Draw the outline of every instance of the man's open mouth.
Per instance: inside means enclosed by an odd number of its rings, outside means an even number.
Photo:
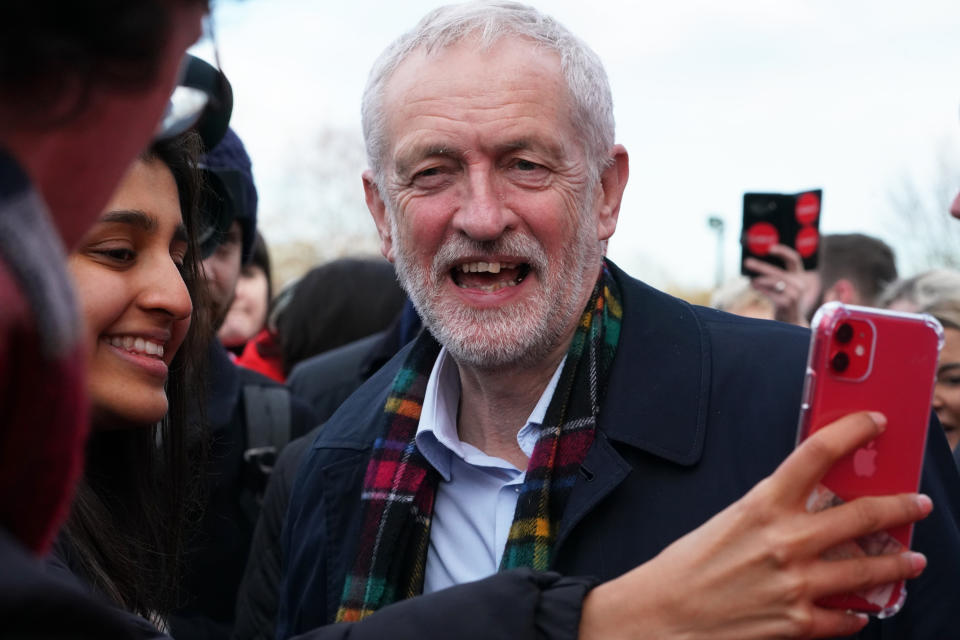
[[[461,288],[475,289],[486,292],[494,292],[506,287],[517,286],[530,273],[530,265],[525,263],[491,262],[475,261],[460,264],[451,269],[451,278],[456,285]]]

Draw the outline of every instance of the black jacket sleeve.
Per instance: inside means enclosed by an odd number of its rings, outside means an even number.
[[[538,573],[526,568],[496,574],[480,581],[462,584],[429,594],[392,604],[360,622],[330,625],[298,636],[293,640],[379,640],[383,638],[394,640],[429,640],[435,638],[456,638],[460,640],[576,640],[583,600],[586,594],[596,583],[595,579],[563,577],[555,573]]]

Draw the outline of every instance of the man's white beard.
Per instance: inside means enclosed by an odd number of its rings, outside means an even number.
[[[591,288],[599,272],[600,256],[599,244],[589,231],[588,223],[592,223],[592,217],[581,212],[577,215],[574,246],[562,253],[554,263],[550,263],[542,246],[532,237],[512,231],[492,242],[476,242],[459,233],[445,241],[434,257],[429,274],[417,263],[396,223],[395,211],[390,211],[391,231],[397,249],[395,263],[399,279],[427,327],[438,341],[445,346],[458,363],[486,370],[512,366],[529,367],[539,362],[568,337],[583,311],[585,282]],[[452,267],[465,257],[477,254],[519,256],[531,266],[528,276],[536,275],[540,289],[537,295],[496,308],[474,309],[448,295],[441,295]]]

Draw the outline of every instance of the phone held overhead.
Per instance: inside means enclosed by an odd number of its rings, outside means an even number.
[[[822,199],[822,190],[816,189],[794,194],[762,193],[744,193],[743,210],[741,273],[748,276],[758,275],[744,266],[744,260],[748,257],[753,257],[783,268],[785,264],[777,257],[769,254],[771,247],[777,244],[783,244],[796,250],[802,258],[804,271],[816,269],[820,242],[819,227]]]

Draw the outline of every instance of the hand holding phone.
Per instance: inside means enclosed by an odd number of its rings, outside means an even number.
[[[801,257],[803,270],[809,271],[816,268],[820,240],[819,227],[822,193],[821,189],[794,194],[758,193],[744,193],[743,210],[741,273],[751,277],[758,275],[757,271],[747,266],[747,260],[751,258],[765,262],[782,269],[786,267],[784,261],[775,253],[771,254],[770,249],[776,245],[784,245],[794,250]]]
[[[798,443],[841,416],[857,411],[879,411],[887,417],[887,430],[881,435],[835,464],[808,498],[807,509],[816,512],[866,496],[915,492],[919,486],[939,349],[943,342],[943,330],[937,321],[929,315],[909,314],[828,303],[815,314],[798,435]],[[825,606],[860,611],[883,617],[895,614],[901,607],[906,595],[903,581],[822,600]],[[905,525],[857,538],[829,550],[823,557],[838,559],[899,553],[909,548],[913,526]]]

